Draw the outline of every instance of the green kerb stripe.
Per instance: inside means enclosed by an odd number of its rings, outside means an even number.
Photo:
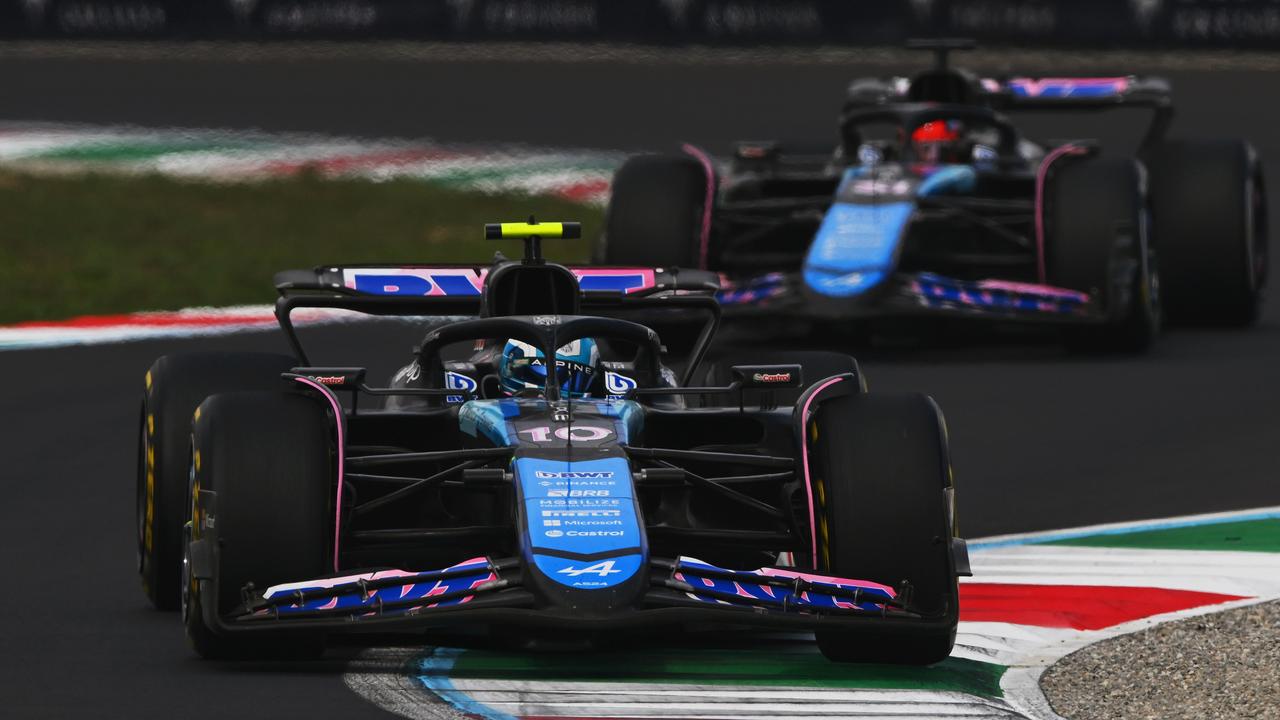
[[[1238,522],[1229,522],[1119,534],[1104,534],[1051,542],[1046,544],[1080,546],[1150,549],[1174,549],[1267,552],[1280,552],[1280,518]]]
[[[601,682],[715,685],[954,691],[990,698],[1002,697],[999,681],[1006,667],[954,657],[928,668],[881,665],[835,664],[815,653],[706,650],[682,650],[671,652],[596,653],[588,657],[544,653],[514,654],[486,651],[467,651],[459,657],[450,674],[452,678],[560,682]]]
[[[24,159],[49,160],[64,160],[78,162],[133,162],[147,160],[175,153],[190,152],[224,152],[247,149],[254,146],[222,143],[180,142],[172,143],[148,142],[126,142],[85,143],[29,156]]]

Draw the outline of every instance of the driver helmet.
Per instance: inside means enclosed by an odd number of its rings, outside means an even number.
[[[531,344],[510,338],[506,343],[499,363],[498,374],[503,390],[511,396],[527,390],[542,390],[546,387],[547,363],[542,352]],[[599,372],[599,352],[596,341],[589,338],[581,338],[559,348],[554,358],[562,397],[577,398],[586,396]]]
[[[961,127],[958,121],[937,120],[924,123],[912,132],[912,142],[918,159],[925,162],[941,162],[954,155],[959,146],[961,138]]]

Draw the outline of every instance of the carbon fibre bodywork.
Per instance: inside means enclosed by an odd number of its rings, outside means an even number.
[[[322,576],[291,577],[287,569],[226,589],[224,520],[217,481],[201,485],[194,465],[186,570],[199,620],[218,638],[300,630],[365,634],[416,632],[457,625],[542,627],[577,632],[702,622],[798,629],[953,635],[959,612],[954,578],[968,569],[963,540],[954,537],[935,572],[946,575],[943,594],[918,605],[907,577],[841,578],[819,567],[806,424],[825,402],[866,392],[857,368],[805,385],[801,365],[734,366],[735,380],[727,386],[699,387],[672,381],[662,361],[678,361],[682,376],[691,376],[705,350],[706,329],[678,359],[652,328],[607,315],[611,312],[706,311],[712,331],[719,311],[710,287],[696,271],[679,280],[661,271],[607,271],[606,277],[639,277],[635,298],[628,280],[607,298],[578,287],[592,273],[527,261],[498,265],[479,282],[455,293],[440,277],[478,277],[479,273],[457,268],[318,268],[279,276],[281,325],[296,306],[340,307],[389,314],[443,314],[479,302],[482,318],[444,323],[428,330],[414,357],[415,378],[383,388],[368,387],[363,368],[296,367],[281,378],[290,391],[317,397],[332,428],[329,517],[331,570]],[[594,393],[584,398],[562,393],[553,371],[540,391],[489,395],[492,384],[472,375],[484,364],[450,365],[441,358],[443,348],[489,338],[516,338],[553,357],[557,348],[588,336],[615,357]],[[489,294],[495,277],[528,272],[524,285],[551,272],[566,304],[546,310],[599,306],[605,314],[505,315],[484,311],[505,303]],[[937,498],[951,500],[948,476],[938,478]],[[953,535],[951,518],[940,515],[937,530]]]
[[[1166,81],[1132,76],[1097,78],[981,78],[945,65],[945,52],[961,47],[924,43],[943,52],[939,67],[914,77],[864,78],[852,82],[840,120],[840,142],[834,147],[795,147],[773,142],[741,143],[719,177],[700,150],[685,148],[704,161],[709,186],[717,188],[701,238],[701,267],[720,272],[726,317],[770,315],[858,320],[920,316],[939,316],[1059,324],[1100,324],[1115,321],[1133,278],[1117,276],[1111,286],[1061,287],[1046,262],[1047,243],[1072,241],[1050,236],[1053,213],[1088,213],[1089,207],[1050,207],[1045,191],[1057,168],[1099,151],[1086,140],[1045,145],[1026,139],[1004,113],[1016,111],[1075,111],[1137,106],[1153,112],[1142,147],[1162,140],[1173,112]],[[946,126],[956,137],[944,146],[911,141],[920,128]]]

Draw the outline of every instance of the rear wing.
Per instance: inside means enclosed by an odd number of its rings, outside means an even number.
[[[979,83],[986,96],[997,106],[1003,109],[1022,109],[1043,108],[1047,109],[1102,108],[1120,106],[1138,106],[1155,107],[1172,105],[1171,89],[1167,80],[1157,77],[1115,76],[1111,77],[1015,77],[1002,79],[982,78]]]
[[[354,298],[367,297],[392,297],[432,302],[473,303],[478,309],[485,279],[491,269],[487,265],[388,265],[322,266],[307,270],[291,270],[277,273],[274,279],[277,290],[283,296],[314,292],[331,293]],[[585,300],[599,293],[644,297],[673,292],[714,293],[719,289],[718,274],[699,270],[628,267],[592,267],[568,267],[577,278]]]
[[[1172,92],[1168,80],[1159,77],[1130,75],[1111,77],[1018,77],[1003,79],[982,78],[980,83],[991,105],[1003,111],[1091,111],[1121,108],[1137,108],[1148,109],[1153,113],[1142,143],[1145,147],[1165,137],[1173,118]]]
[[[430,317],[476,316],[481,309],[485,281],[492,267],[475,265],[417,264],[389,265],[324,265],[306,270],[288,270],[275,274],[274,282],[278,292],[275,314],[301,365],[311,365],[289,317],[297,308],[323,308],[347,310],[377,316]],[[583,313],[610,316],[644,313],[670,321],[673,315],[700,316],[704,323],[691,348],[690,371],[701,360],[719,324],[720,308],[715,296],[720,287],[718,274],[696,269],[627,267],[568,267],[578,281]]]
[[[1038,111],[1102,110],[1129,107],[1151,109],[1154,115],[1145,140],[1149,142],[1162,138],[1172,120],[1173,110],[1171,85],[1166,79],[1154,76],[1056,77],[1019,76],[998,78],[978,77],[952,70],[955,77],[964,79],[970,86],[972,102],[1005,112]],[[851,82],[846,95],[845,109],[870,106],[912,102],[912,78],[898,76],[885,78],[861,78]]]

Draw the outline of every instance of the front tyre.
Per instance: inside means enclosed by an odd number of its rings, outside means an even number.
[[[188,461],[192,416],[198,405],[210,394],[234,390],[268,389],[280,386],[279,376],[296,364],[292,356],[260,353],[202,352],[166,355],[156,360],[146,373],[138,435],[138,462],[135,486],[137,567],[144,593],[153,606],[161,610],[178,610],[181,583],[180,572],[183,543],[182,529],[187,513],[185,502],[188,479]]]
[[[1066,334],[1067,345],[1073,349],[1095,352],[1141,353],[1149,349],[1158,335],[1162,321],[1161,287],[1156,262],[1148,237],[1149,223],[1143,167],[1129,157],[1089,157],[1081,159],[1066,159],[1051,169],[1045,189],[1044,223],[1046,276],[1050,285],[1081,291],[1103,302],[1106,318],[1100,325],[1069,328]]]
[[[1149,171],[1154,243],[1160,255],[1165,302],[1171,322],[1243,327],[1254,323],[1258,317],[1267,277],[1268,257],[1267,205],[1262,166],[1252,146],[1241,140],[1184,140],[1161,142],[1144,153],[1143,159]]]
[[[596,254],[597,262],[610,265],[699,268],[707,251],[709,214],[708,195],[714,188],[713,180],[699,161],[689,155],[640,155],[628,159],[615,173],[606,218],[605,232]]]
[[[916,394],[869,394],[844,395],[822,402],[807,424],[818,542],[816,567],[834,576],[871,580],[895,587],[910,584],[912,608],[927,617],[930,623],[892,632],[885,630],[819,630],[815,635],[822,654],[832,661],[928,665],[947,659],[953,646],[958,618],[957,574],[952,547],[953,527],[952,482],[943,416],[930,398]]]
[[[234,612],[241,603],[241,589],[251,582],[258,593],[275,584],[319,578],[332,570],[332,495],[336,469],[331,418],[319,398],[287,392],[248,392],[213,395],[200,406],[200,417],[193,427],[190,473],[188,543],[183,612],[188,636],[197,654],[207,659],[298,659],[322,654],[324,637],[318,633],[257,631],[247,634],[226,633],[218,629],[216,620]],[[208,558],[199,573],[195,572],[194,557]]]

